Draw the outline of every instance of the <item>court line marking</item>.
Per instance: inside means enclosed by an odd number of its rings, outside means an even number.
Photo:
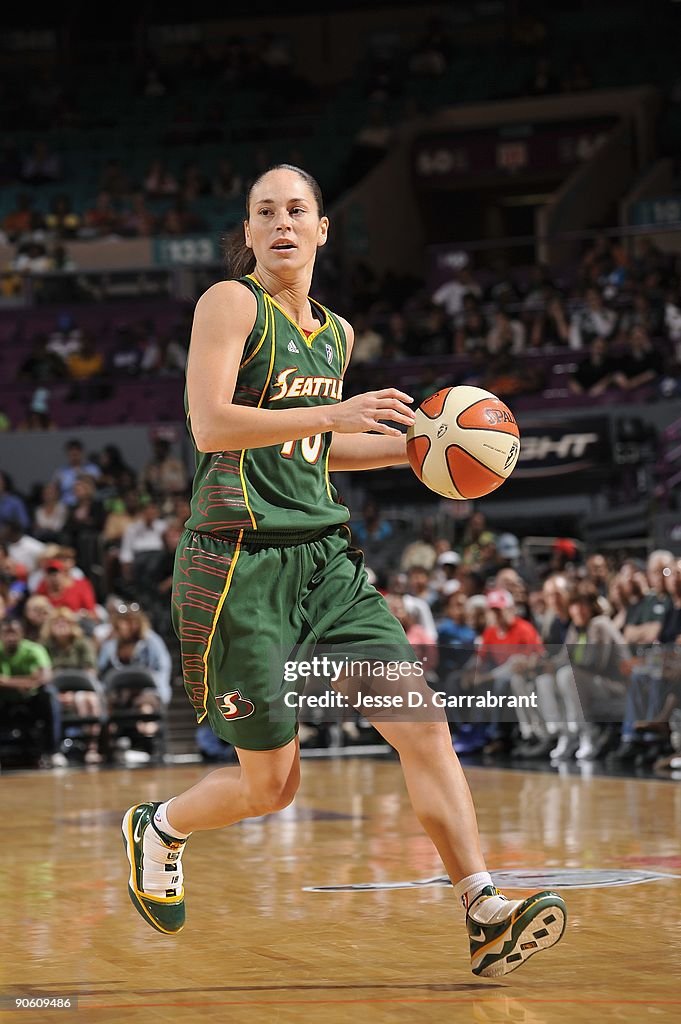
[[[455,996],[443,998],[406,997],[400,998],[375,998],[320,999],[310,1000],[303,999],[271,1000],[229,1000],[205,1002],[161,1002],[115,1003],[96,1004],[79,1002],[79,1008],[92,1010],[99,1009],[121,1009],[170,1007],[253,1006],[275,1006],[283,1008],[292,1005],[301,1005],[314,1006],[320,1005],[365,1004],[419,1004],[440,1003],[445,1004],[462,1002],[475,1003],[499,1007],[500,999],[481,999],[475,996]],[[599,999],[569,998],[526,999],[518,1000],[524,1005],[577,1005],[594,1006],[598,1005],[647,1006],[681,1006],[681,1000],[641,999]]]

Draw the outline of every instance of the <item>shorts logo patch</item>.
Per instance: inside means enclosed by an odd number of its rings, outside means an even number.
[[[253,714],[255,710],[255,704],[242,696],[240,690],[236,689],[215,697],[218,708],[223,717],[229,721],[246,718]]]

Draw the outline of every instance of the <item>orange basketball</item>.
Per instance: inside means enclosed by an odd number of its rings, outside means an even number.
[[[417,409],[415,423],[407,430],[407,452],[411,468],[424,485],[437,494],[453,499],[472,499],[481,497],[497,489],[511,474],[517,462],[520,450],[519,429],[513,413],[498,397],[479,387],[463,385],[444,388],[426,398]]]

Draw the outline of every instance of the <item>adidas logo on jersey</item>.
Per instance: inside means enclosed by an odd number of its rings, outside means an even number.
[[[293,353],[299,353],[299,350],[296,345],[294,341],[291,339],[288,344],[288,351],[292,352]]]

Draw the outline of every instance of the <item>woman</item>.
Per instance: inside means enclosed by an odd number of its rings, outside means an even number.
[[[327,473],[406,464],[406,439],[399,427],[414,422],[409,396],[391,387],[341,400],[342,379],[354,340],[351,325],[308,296],[317,250],[326,243],[328,224],[318,183],[304,170],[281,164],[259,175],[248,189],[243,244],[230,250],[231,280],[213,285],[197,300],[187,368],[187,422],[198,457],[189,519],[177,550],[173,596],[174,625],[180,639],[185,685],[200,723],[206,721],[236,749],[241,772],[218,768],[189,790],[160,804],[148,801],[129,807],[121,825],[131,870],[129,892],[135,908],[151,926],[166,934],[180,931],[185,919],[181,858],[189,833],[222,827],[283,808],[292,801],[301,777],[296,714],[280,671],[292,651],[321,643],[371,652],[374,665],[386,661],[386,652],[405,651],[409,659],[399,683],[417,689],[416,656],[382,596],[369,584],[361,553],[348,546],[348,509],[340,503]],[[429,721],[396,722],[377,714],[372,723],[398,752],[414,810],[441,855],[466,914],[474,973],[487,977],[510,972],[533,953],[557,942],[564,928],[565,906],[555,893],[539,893],[524,901],[508,901],[496,890],[485,867],[471,795],[454,751],[446,718],[431,712]],[[528,937],[537,914],[546,922],[538,939]],[[262,665],[274,651],[276,673]],[[371,686],[380,690],[381,679],[371,677]]]
[[[53,611],[53,606],[45,595],[39,594],[32,594],[26,600],[21,615],[24,628],[24,638],[34,642],[41,642],[43,630]]]
[[[68,507],[60,500],[60,492],[56,482],[49,481],[42,487],[40,504],[35,508],[32,534],[38,539],[46,543],[60,543],[63,538],[63,532],[68,516]]]
[[[84,634],[75,613],[66,607],[50,609],[50,613],[41,631],[41,642],[48,652],[54,671],[73,669],[87,672],[96,678],[96,655],[93,642]],[[63,710],[75,712],[78,716],[103,718],[103,707],[99,694],[94,690],[60,690],[57,694]],[[100,751],[101,725],[87,725],[83,727],[86,739],[86,748],[84,752],[85,764],[99,764],[103,759]]]
[[[626,689],[624,676],[631,653],[622,633],[602,610],[601,597],[596,587],[588,581],[582,581],[573,587],[568,598],[569,625],[565,635],[565,662],[555,669],[555,690],[547,686],[539,691],[543,718],[555,724],[558,742],[550,754],[552,761],[562,761],[574,758],[579,761],[592,761],[604,753],[615,738],[614,731],[624,717]]]

